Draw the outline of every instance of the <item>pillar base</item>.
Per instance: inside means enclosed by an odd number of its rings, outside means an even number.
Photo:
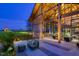
[[[61,41],[58,41],[58,43],[61,43]]]

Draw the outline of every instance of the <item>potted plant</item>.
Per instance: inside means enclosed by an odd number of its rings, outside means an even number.
[[[78,44],[76,44],[79,49],[79,42],[76,43]]]
[[[55,39],[55,35],[51,35],[53,36],[53,39]]]
[[[56,35],[55,37],[56,33],[52,33],[53,40],[54,39],[56,39]]]
[[[78,49],[79,47],[79,33],[77,36],[78,41],[77,44]]]
[[[66,32],[64,36],[64,40],[67,42],[70,42],[71,40],[70,33],[68,32]]]

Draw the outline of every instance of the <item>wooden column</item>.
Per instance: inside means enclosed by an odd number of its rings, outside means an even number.
[[[49,35],[50,33],[50,21],[48,25],[49,31]]]
[[[40,40],[43,39],[42,27],[42,23],[40,21],[39,28],[40,29],[39,38]]]
[[[40,25],[40,39],[43,39],[44,37],[44,32],[43,34],[44,26],[44,15],[45,17],[43,9],[44,7],[43,6],[43,2],[40,7],[41,7],[41,10],[40,11],[42,15],[41,14]]]
[[[39,33],[39,37],[40,41],[43,37],[42,38],[43,35],[43,31],[42,33],[43,28],[42,30],[43,23],[42,25],[43,22],[42,15],[40,16],[39,27],[40,31]],[[42,3],[40,7],[41,8],[40,11],[42,14]]]
[[[61,31],[61,11],[60,10],[61,4],[59,2],[58,7],[58,41],[60,44],[61,40],[61,34],[62,36]]]

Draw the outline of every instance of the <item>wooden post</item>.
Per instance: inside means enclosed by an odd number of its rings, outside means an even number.
[[[43,33],[42,32],[42,23],[40,22],[39,26],[40,30],[40,34],[39,38],[41,41]]]
[[[40,26],[39,24],[40,30],[40,37],[39,35],[40,39],[43,39],[44,35],[43,33],[44,25],[44,15],[43,8],[43,4],[41,4],[40,8],[41,6],[41,11],[40,12],[42,13],[41,17]]]
[[[61,4],[59,2],[58,7],[58,43],[62,42],[61,41],[61,34],[62,36],[61,31],[61,14],[60,7],[61,9]]]

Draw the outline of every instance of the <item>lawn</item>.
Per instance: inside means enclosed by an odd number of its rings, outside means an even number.
[[[16,31],[17,32],[12,31],[8,32],[0,31],[0,36],[3,36],[5,34],[6,36],[6,33],[10,33],[8,34],[13,33],[15,35],[14,38],[14,39],[19,40],[17,39],[24,40],[26,39],[27,40],[32,38],[32,33],[28,32],[26,32],[18,31],[20,32]]]

